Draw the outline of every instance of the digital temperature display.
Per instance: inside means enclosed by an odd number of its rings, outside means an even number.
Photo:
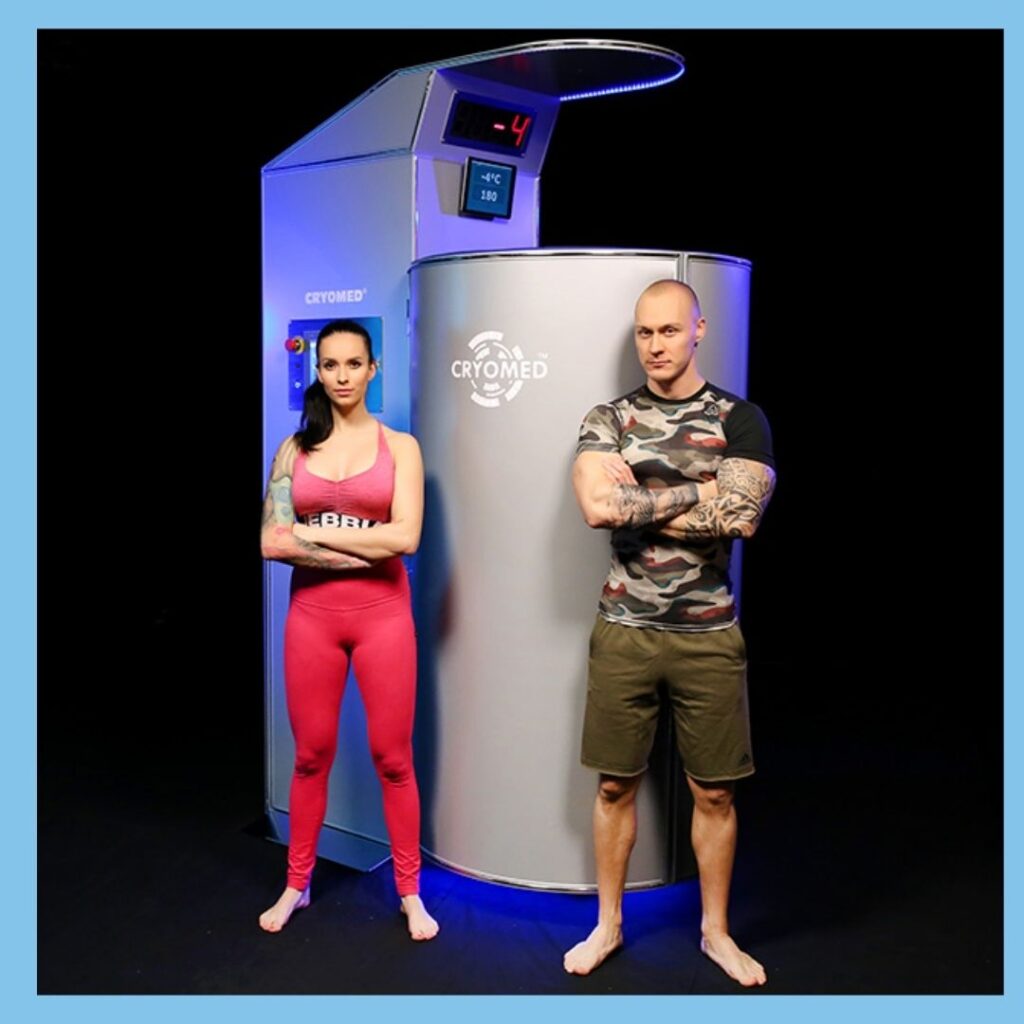
[[[490,218],[510,218],[511,212],[516,168],[510,165],[468,158],[465,166],[460,207],[460,214]]]
[[[486,101],[463,94],[457,94],[452,105],[443,141],[447,143],[460,143],[479,148],[519,155],[526,149],[536,112],[527,108],[495,105],[494,101]]]

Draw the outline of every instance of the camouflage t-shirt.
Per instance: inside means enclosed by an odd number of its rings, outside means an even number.
[[[586,451],[617,452],[626,460],[639,484],[653,489],[714,479],[722,458],[737,457],[758,461],[774,468],[770,428],[758,406],[707,382],[696,393],[684,399],[672,400],[658,397],[645,386],[590,410],[581,425],[576,454]],[[732,541],[727,538],[696,542],[673,539],[647,529],[617,529],[612,531],[612,562],[598,608],[603,618],[628,625],[678,631],[701,631],[729,627],[735,620],[735,607],[728,567]]]

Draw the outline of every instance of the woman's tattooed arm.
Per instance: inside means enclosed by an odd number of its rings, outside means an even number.
[[[291,490],[293,469],[297,446],[293,438],[288,438],[280,447],[274,460],[264,499],[261,535],[261,550],[264,558],[289,564],[336,571],[366,568],[372,563],[364,559],[334,551],[295,536],[291,528],[295,521]]]

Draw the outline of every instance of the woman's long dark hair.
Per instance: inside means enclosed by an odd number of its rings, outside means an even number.
[[[328,438],[333,428],[332,404],[318,378],[304,391],[304,406],[299,429],[294,436],[301,449],[307,453]],[[341,319],[331,321],[322,328],[317,337],[317,357],[319,361],[320,343],[327,337],[336,333],[349,333],[359,335],[364,339],[369,364],[375,364],[369,332],[363,326],[352,320]]]

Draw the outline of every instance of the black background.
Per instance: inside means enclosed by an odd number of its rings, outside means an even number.
[[[1002,36],[999,32],[629,31],[598,33],[666,46],[687,57],[684,78],[665,88],[565,105],[544,167],[540,244],[706,250],[753,260],[749,396],[765,410],[774,432],[780,485],[761,530],[744,554],[744,607],[759,774],[749,798],[771,802],[816,776],[864,787],[882,809],[926,807],[931,826],[970,798],[997,835],[1001,800],[1001,648]],[[262,612],[258,530],[263,483],[260,440],[260,167],[395,68],[528,40],[585,35],[576,31],[42,32],[39,53],[39,224],[40,812],[57,815],[58,778],[85,765],[158,768],[167,784],[212,773],[228,777],[255,818],[262,805]],[[574,172],[579,155],[593,171],[584,193]]]

